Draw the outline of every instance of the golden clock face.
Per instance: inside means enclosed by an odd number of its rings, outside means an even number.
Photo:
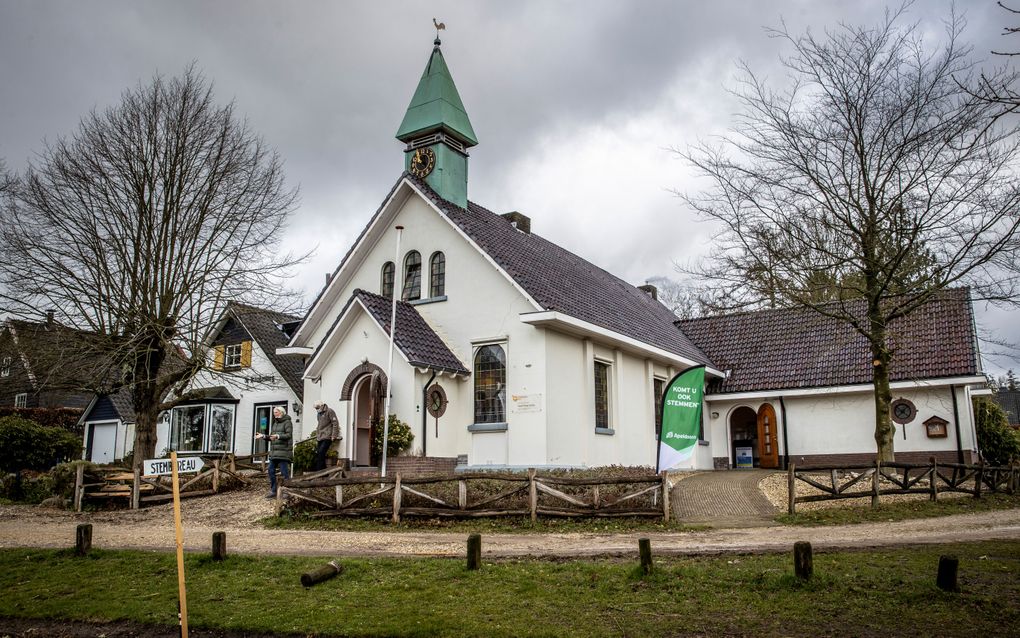
[[[428,176],[432,171],[435,165],[435,153],[430,147],[424,147],[415,150],[411,157],[409,170],[411,174],[421,178]]]

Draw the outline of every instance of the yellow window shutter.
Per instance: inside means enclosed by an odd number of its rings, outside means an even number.
[[[223,369],[224,365],[225,351],[225,346],[221,345],[214,346],[214,354],[213,369],[218,371]]]
[[[240,367],[251,367],[252,349],[252,341],[243,341],[241,344],[241,350]]]

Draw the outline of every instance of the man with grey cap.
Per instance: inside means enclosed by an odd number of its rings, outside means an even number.
[[[317,425],[316,434],[317,444],[315,460],[313,471],[321,470],[326,468],[326,456],[333,442],[341,440],[339,424],[337,417],[333,409],[329,408],[324,402],[320,401],[313,404],[317,414]]]

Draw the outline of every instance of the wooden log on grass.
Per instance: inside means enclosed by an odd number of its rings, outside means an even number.
[[[216,561],[223,561],[226,557],[226,534],[222,531],[213,532],[212,539],[212,558]]]
[[[959,561],[956,556],[942,555],[939,560],[936,584],[941,590],[952,592],[959,592],[958,579],[958,571]]]
[[[85,556],[90,552],[92,544],[92,537],[93,529],[92,524],[85,523],[77,526],[76,531],[75,554],[78,556]]]
[[[647,575],[651,573],[653,568],[652,561],[652,554],[651,550],[650,539],[646,538],[640,538],[638,542],[639,546],[640,562],[642,572]]]
[[[813,560],[811,543],[806,541],[800,541],[795,543],[794,548],[794,564],[796,577],[802,580],[809,580],[813,574]]]
[[[343,566],[339,565],[336,561],[330,561],[329,563],[310,572],[302,574],[300,578],[301,584],[306,588],[333,578],[343,572]]]
[[[481,566],[481,538],[480,534],[472,534],[468,536],[467,543],[467,568],[470,570],[478,570]]]

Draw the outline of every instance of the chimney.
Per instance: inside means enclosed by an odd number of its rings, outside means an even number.
[[[640,290],[648,294],[653,300],[657,300],[657,289],[654,285],[646,283],[646,284],[636,287]]]
[[[55,318],[55,310],[51,309],[47,310],[46,317],[47,315],[46,321],[47,327],[53,326]]]
[[[502,215],[502,217],[508,220],[518,230],[526,234],[530,234],[531,221],[530,218],[517,211],[512,211]]]
[[[327,272],[325,274],[325,285],[326,283],[327,287],[331,280],[332,274],[333,273]]]

